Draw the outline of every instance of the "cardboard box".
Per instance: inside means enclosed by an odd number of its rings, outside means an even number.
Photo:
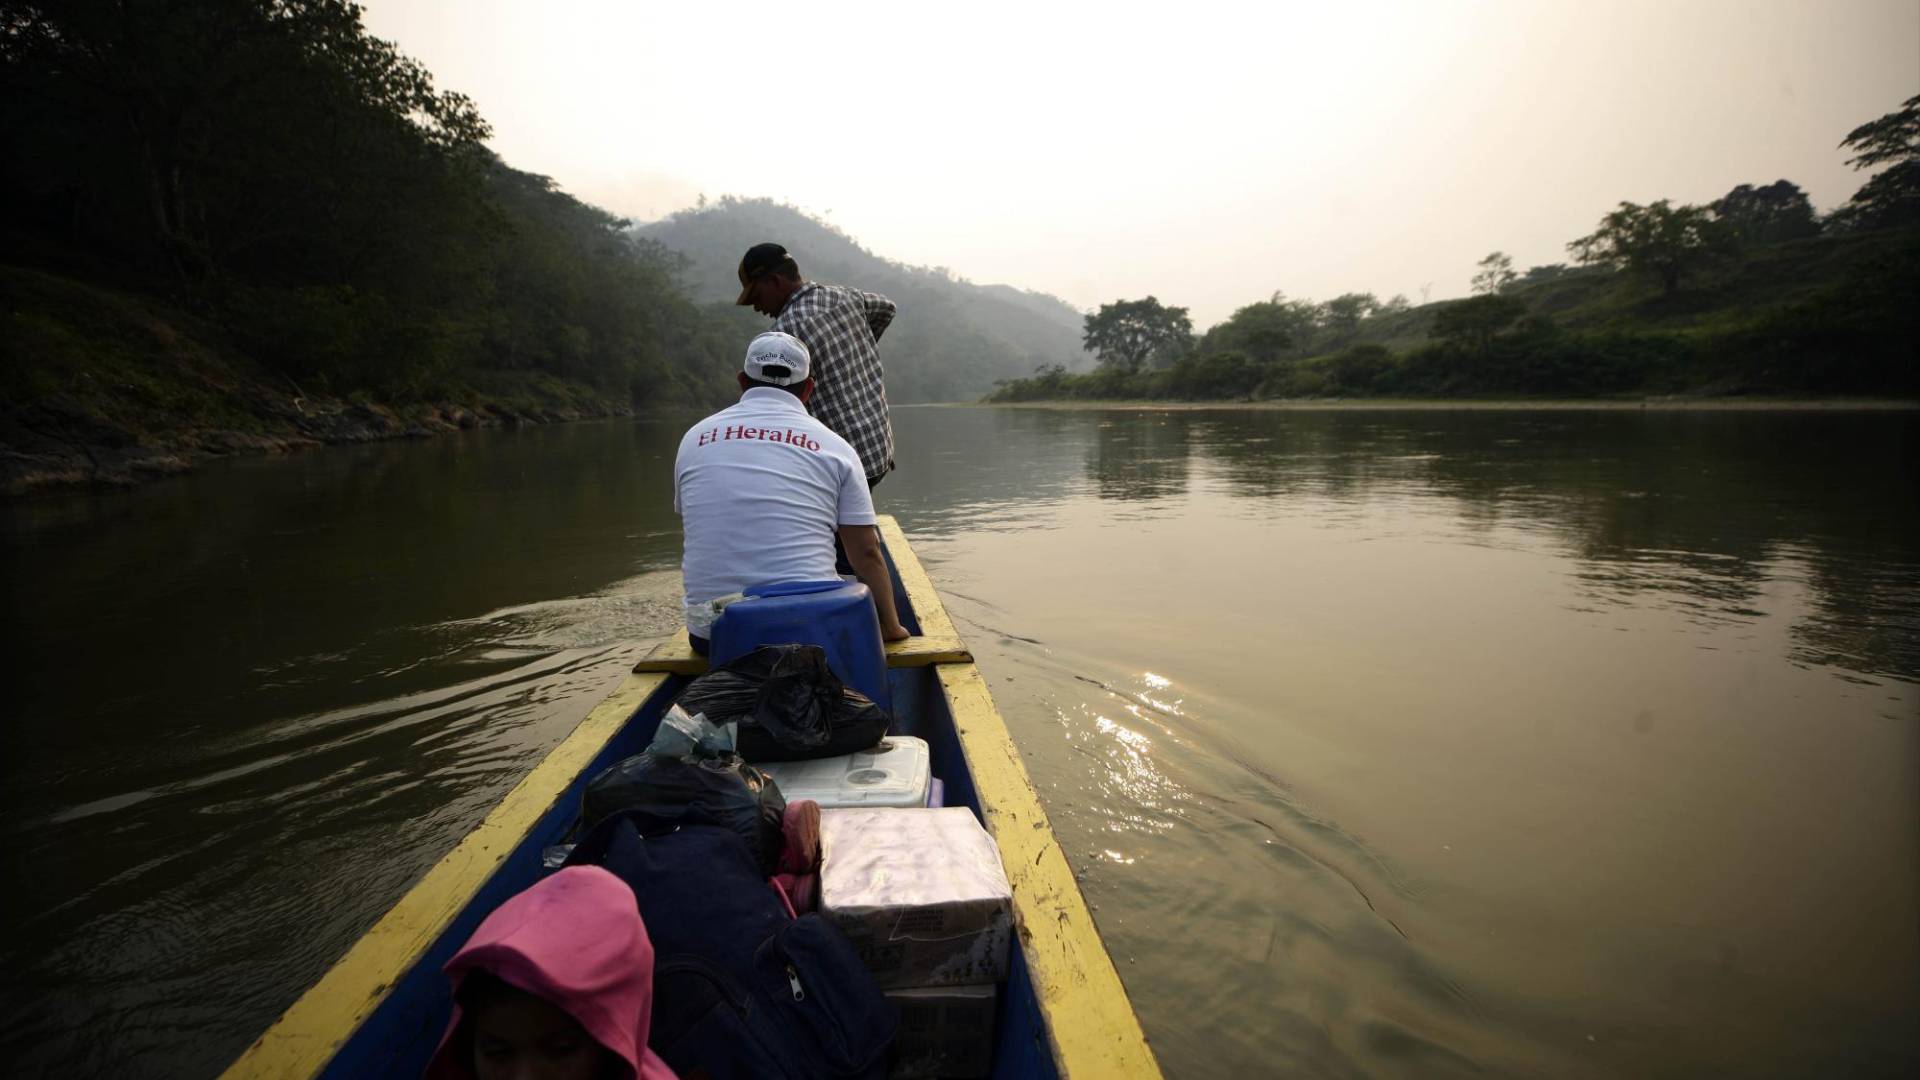
[[[1011,891],[992,839],[966,807],[824,810],[822,816],[821,912],[848,937],[882,988],[977,985],[1002,981],[1007,976],[1011,931]]]
[[[991,1075],[997,986],[987,985],[896,989],[885,992],[898,1020],[890,1080],[918,1080],[922,1078],[948,1078],[952,1080],[973,1080]]]

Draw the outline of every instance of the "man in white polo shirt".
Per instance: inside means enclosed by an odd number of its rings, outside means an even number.
[[[705,654],[715,601],[756,583],[835,579],[836,533],[856,574],[873,595],[883,637],[890,642],[910,636],[899,622],[876,524],[877,520],[860,458],[847,441],[807,413],[806,404],[814,389],[808,350],[796,337],[769,331],[751,341],[739,379],[741,401],[693,426],[680,443],[675,468],[675,510],[683,517],[683,579],[689,636],[696,651]]]

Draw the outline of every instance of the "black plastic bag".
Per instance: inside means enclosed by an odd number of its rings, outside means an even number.
[[[889,714],[859,691],[843,685],[828,666],[824,650],[816,645],[764,645],[693,680],[677,702],[689,713],[703,713],[713,724],[738,723],[736,748],[749,761],[779,762],[838,756],[872,748],[886,735],[891,721]]]
[[[644,834],[684,824],[702,824],[724,827],[742,838],[766,875],[773,874],[783,845],[782,823],[786,802],[772,778],[735,755],[679,759],[645,753],[624,759],[592,778],[585,789],[580,830],[589,830],[606,818],[620,813],[631,817]]]

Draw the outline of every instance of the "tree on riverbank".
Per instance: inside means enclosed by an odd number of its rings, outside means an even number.
[[[1102,305],[1098,311],[1085,317],[1084,348],[1096,354],[1102,370],[1131,376],[1149,365],[1156,368],[1166,368],[1185,353],[1192,341],[1192,324],[1186,308],[1164,306],[1152,295],[1140,300],[1114,302]]]
[[[1224,322],[1210,329],[1198,347],[1201,353],[1241,351],[1257,363],[1270,364],[1282,359],[1305,342],[1317,329],[1317,306],[1308,303],[1286,300],[1282,294],[1275,293],[1270,300],[1240,307]]]
[[[1373,293],[1345,293],[1320,305],[1321,322],[1325,333],[1325,344],[1330,347],[1336,347],[1350,341],[1357,333],[1361,323],[1380,309],[1381,305]]]
[[[1471,292],[1477,295],[1487,295],[1499,293],[1513,285],[1518,276],[1514,270],[1511,257],[1502,252],[1495,251],[1477,263],[1478,268],[1471,280]]]
[[[1901,109],[1853,129],[1839,145],[1856,153],[1847,163],[1857,169],[1886,168],[1866,182],[1831,219],[1840,228],[1883,228],[1920,224],[1920,94],[1905,101]]]
[[[1730,238],[1744,244],[1766,244],[1806,238],[1818,234],[1821,228],[1809,199],[1799,186],[1783,179],[1763,186],[1740,184],[1709,206],[1715,219],[1728,229]]]
[[[1643,206],[1623,200],[1615,210],[1604,216],[1595,232],[1566,245],[1578,262],[1646,272],[1657,279],[1668,296],[1677,292],[1683,277],[1712,261],[1723,250],[1726,234],[1709,209],[1697,206],[1675,206],[1665,199]]]

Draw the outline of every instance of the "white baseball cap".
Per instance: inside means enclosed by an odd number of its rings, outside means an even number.
[[[793,386],[805,381],[810,375],[810,357],[806,346],[797,338],[784,332],[770,331],[759,334],[750,342],[743,366],[744,373],[753,380],[778,386]]]

